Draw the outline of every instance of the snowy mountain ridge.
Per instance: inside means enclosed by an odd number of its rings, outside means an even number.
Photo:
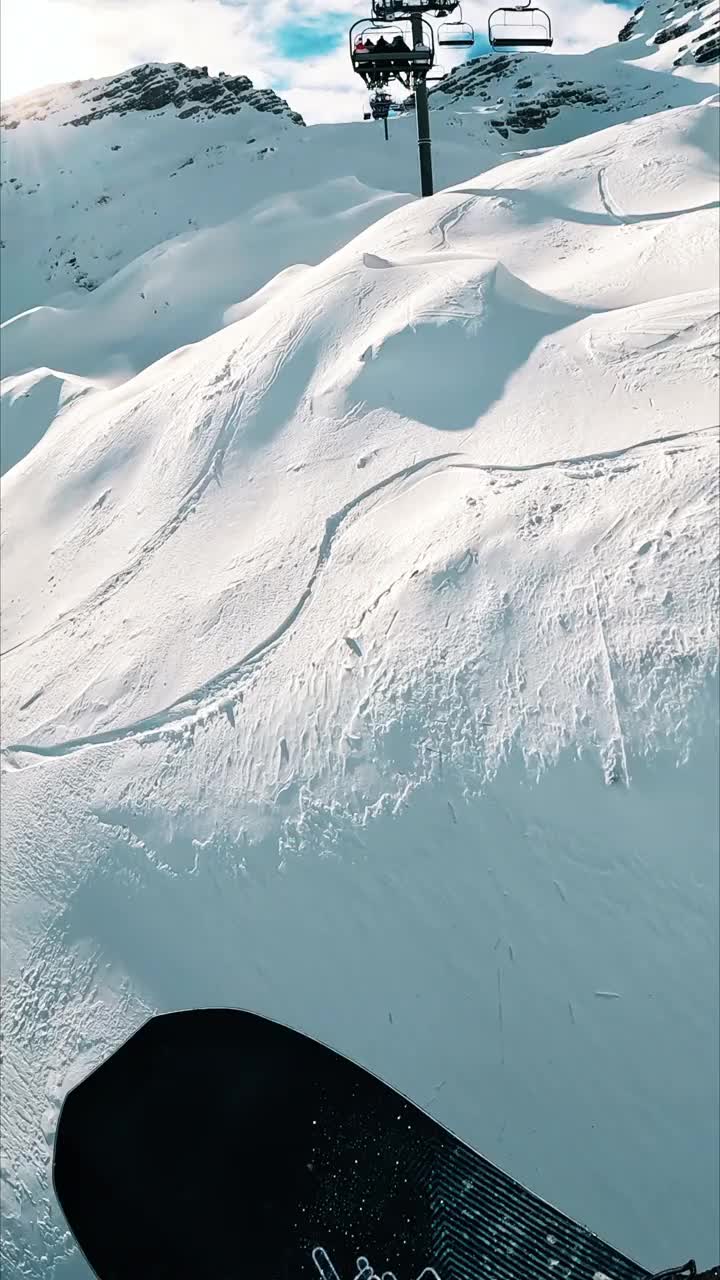
[[[654,58],[651,65],[668,65],[671,59],[673,68],[696,68],[709,66],[720,61],[720,7],[715,0],[671,0],[667,5],[658,0],[639,5],[619,34],[619,42],[632,42],[627,53],[643,57],[642,48],[664,49],[662,58]]]
[[[316,181],[338,183],[339,212],[350,225],[338,236],[352,234],[378,215],[376,201],[405,199],[417,186],[412,120],[395,120],[391,145],[382,151],[372,126],[358,149],[358,125],[317,126],[297,133],[304,121],[271,90],[255,90],[246,76],[209,76],[205,67],[147,64],[101,80],[54,87],[3,104],[2,196],[4,205],[0,281],[0,315],[5,322],[34,307],[76,299],[80,290],[92,292],[143,253],[165,245],[172,256],[196,257],[190,245],[197,232],[197,255],[206,258],[201,242],[225,229],[227,259],[232,263],[254,255],[237,223],[253,220],[253,204],[267,196],[275,203],[281,192],[300,192]],[[581,55],[484,55],[462,64],[430,93],[434,121],[436,186],[448,186],[477,171],[483,150],[485,167],[530,145],[555,146],[616,122],[703,100],[717,85],[715,66],[676,67],[685,57],[682,33],[653,46],[656,29],[675,11],[651,0],[616,44]],[[62,312],[21,322],[35,353],[24,358],[16,353],[17,332],[3,332],[3,375],[23,373],[40,364],[63,365]],[[714,48],[718,1],[683,0],[683,11],[706,55]],[[209,318],[201,328],[178,329],[177,309],[170,330],[153,350],[154,358],[213,330],[222,319],[222,299],[208,299]],[[284,227],[276,272],[299,260],[315,262],[318,227],[301,253],[304,232]],[[239,279],[230,287],[232,275],[217,284],[229,303],[238,301]],[[47,325],[57,333],[57,343],[43,338]],[[175,305],[162,287],[161,305]],[[251,274],[250,292],[264,283]]]
[[[429,92],[432,109],[461,111],[461,119],[470,109],[479,112],[507,144],[512,145],[518,135],[530,135],[526,142],[556,145],[610,123],[661,110],[693,100],[691,85],[704,86],[711,92],[718,80],[714,64],[720,60],[720,6],[717,0],[679,0],[678,5],[664,5],[661,0],[650,0],[636,9],[614,44],[581,55],[509,54],[469,58]],[[412,94],[400,107],[412,110]]]
[[[4,272],[2,451],[3,1131],[2,1266],[10,1280],[88,1280],[49,1184],[49,1154],[64,1093],[155,1010],[222,1004],[247,1007],[304,1029],[377,1072],[531,1188],[654,1270],[691,1252],[705,1266],[717,1261],[717,909],[718,104],[707,66],[674,66],[673,40],[652,47],[655,71],[624,60],[655,34],[638,25],[634,37],[582,58],[496,61],[497,79],[432,113],[438,194],[418,201],[414,119],[393,121],[387,146],[372,125],[309,126],[244,100],[237,114],[205,108],[180,120],[190,99],[105,115],[75,128],[96,90],[55,90],[58,109],[7,130],[3,156]],[[497,100],[525,76],[546,95],[573,89],[542,129],[495,125]],[[618,92],[609,105],[582,99],[605,79]]]
[[[86,126],[109,115],[123,116],[131,112],[157,112],[169,107],[176,109],[179,119],[198,117],[202,119],[215,114],[236,114],[244,105],[286,117],[303,126],[303,118],[271,89],[255,89],[247,76],[209,75],[207,67],[190,68],[179,62],[168,64],[141,64],[123,73],[91,81],[75,81],[66,86],[51,87],[7,102],[0,116],[0,127],[12,130],[29,121],[42,121],[59,114],[63,126]]]
[[[247,77],[208,77],[206,68],[150,64],[101,80],[56,87],[4,104],[2,174],[3,222],[2,318],[7,318],[69,292],[92,291],[139,254],[200,226],[200,218],[211,223],[237,207],[238,173],[274,155],[284,139],[305,122],[270,90],[255,90]],[[212,173],[206,196],[201,176],[221,169],[224,191],[218,191],[220,173]],[[182,170],[197,163],[198,178],[194,180]]]

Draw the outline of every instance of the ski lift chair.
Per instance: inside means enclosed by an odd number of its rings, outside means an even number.
[[[434,60],[434,46],[432,28],[425,22],[423,43],[418,43],[412,48],[412,38],[398,25],[390,26],[371,21],[362,20],[350,29],[350,52],[353,70],[363,78],[368,87],[376,87],[386,83],[392,78],[397,78],[408,87],[411,77],[418,74],[423,75],[432,67]],[[384,37],[384,47],[378,49],[376,44],[368,45],[369,35]],[[404,48],[391,47],[391,42],[399,37],[406,43]]]
[[[370,113],[374,120],[383,122],[384,136],[386,141],[389,141],[388,119],[391,109],[394,105],[391,94],[386,89],[378,87],[375,90],[370,99]]]
[[[432,14],[441,19],[458,8],[460,0],[428,0],[372,0],[372,16],[377,19],[388,21],[414,13],[423,15]]]
[[[488,36],[491,47],[495,49],[516,49],[527,47],[550,48],[553,43],[551,20],[548,14],[543,10],[534,6],[528,1],[524,4],[501,7],[491,13],[488,22]]]
[[[448,22],[441,23],[437,31],[437,42],[439,46],[457,48],[472,47],[475,42],[475,33],[472,26],[462,20],[462,10],[458,18]]]
[[[370,100],[371,112],[373,119],[378,120],[384,120],[388,117],[392,103],[392,98],[390,93],[385,90],[377,89]]]

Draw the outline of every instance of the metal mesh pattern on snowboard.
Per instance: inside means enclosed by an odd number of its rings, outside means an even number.
[[[434,1260],[442,1280],[546,1280],[550,1276],[558,1280],[645,1280],[647,1271],[625,1258],[585,1228],[566,1217],[465,1146],[456,1143],[440,1145],[431,1178]]]

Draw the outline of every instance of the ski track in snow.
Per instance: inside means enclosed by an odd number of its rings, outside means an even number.
[[[450,470],[470,470],[485,473],[525,474],[547,469],[611,461],[639,450],[657,448],[717,431],[718,427],[705,428],[642,440],[631,445],[611,451],[511,466],[464,461],[461,453],[443,453],[420,460],[377,482],[354,497],[327,519],[315,566],[299,598],[288,615],[273,631],[232,665],[154,714],[125,725],[46,746],[20,742],[3,746],[0,755],[3,771],[13,771],[43,759],[66,756],[88,748],[116,743],[135,737],[160,736],[167,730],[211,714],[228,714],[237,693],[236,682],[268,656],[289,633],[307,606],[318,580],[330,557],[335,538],[349,516],[375,495],[422,472]],[[597,615],[606,662],[611,708],[615,722],[625,781],[630,781],[608,650],[596,587],[593,580]],[[375,607],[386,591],[364,611],[363,618]],[[212,706],[220,696],[224,699],[220,706]],[[18,761],[19,756],[30,758],[25,762]]]
[[[481,198],[480,193],[476,193],[462,202],[440,218],[435,229],[440,234],[440,242],[432,247],[435,252],[449,248],[448,234],[462,219],[477,199]]]
[[[24,639],[0,653],[1,658],[44,640],[69,623],[78,620],[89,612],[102,606],[114,593],[128,584],[145,566],[149,557],[162,548],[192,514],[209,485],[220,478],[225,457],[243,420],[242,414],[246,393],[244,389],[240,388],[218,431],[207,460],[196,479],[187,490],[175,512],[143,543],[128,564],[101,583],[81,605],[63,613],[47,628],[36,636]],[[277,380],[281,367],[290,360],[305,336],[311,322],[311,312],[294,333],[288,345],[278,351],[267,379],[254,395],[254,405],[259,405]],[[224,383],[232,364],[230,357],[210,385],[210,389]],[[261,356],[243,375],[242,383],[246,385],[265,356]]]
[[[607,171],[605,165],[599,168],[597,176],[599,194],[602,205],[612,221],[618,225],[627,225],[627,220],[612,200],[608,188],[606,175]]]
[[[491,195],[503,196],[523,201],[527,204],[545,204],[549,212],[560,218],[565,222],[591,226],[613,225],[622,226],[645,223],[661,223],[692,214],[720,209],[720,201],[715,199],[683,208],[642,213],[620,215],[608,200],[606,185],[598,172],[598,186],[605,217],[599,211],[583,210],[566,204],[561,206],[545,196],[539,196],[533,188],[501,187],[479,189],[473,193],[472,188],[458,187],[452,189],[456,194],[474,194],[476,198]]]

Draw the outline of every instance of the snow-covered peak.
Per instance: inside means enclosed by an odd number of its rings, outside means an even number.
[[[649,0],[644,4],[639,5],[619,34],[619,42],[626,45],[626,56],[645,58],[661,51],[661,55],[653,60],[653,67],[670,67],[709,68],[720,61],[720,5],[717,0]]]
[[[562,144],[610,125],[705,99],[716,74],[710,63],[718,58],[718,1],[680,0],[664,9],[656,1],[636,11],[614,44],[582,54],[505,53],[480,55],[465,61],[429,92],[431,109],[452,114],[459,124],[471,122],[499,141],[504,151]],[[400,108],[411,112],[415,102],[411,94]],[[692,70],[678,75],[677,68],[692,62]],[[694,33],[691,46],[681,39],[691,29]],[[658,56],[660,45],[666,50]]]
[[[219,114],[236,114],[246,107],[284,117],[302,126],[306,122],[271,89],[256,89],[247,76],[209,75],[207,66],[191,68],[179,62],[166,64],[149,63],[136,66],[125,72],[108,77],[49,87],[7,102],[0,117],[0,126],[10,129],[18,128],[23,122],[46,120],[49,116],[58,116],[61,124],[76,126],[89,125],[109,115],[124,116],[130,112],[156,113],[172,109],[180,119],[207,119]]]
[[[289,171],[272,163],[292,150],[290,142],[307,133],[302,118],[270,90],[257,90],[246,76],[209,76],[206,69],[173,64],[148,64],[108,78],[52,87],[4,104],[2,116],[2,319],[47,303],[78,300],[148,252],[202,228],[221,225],[267,193],[285,185]],[[272,173],[257,172],[269,164]]]

